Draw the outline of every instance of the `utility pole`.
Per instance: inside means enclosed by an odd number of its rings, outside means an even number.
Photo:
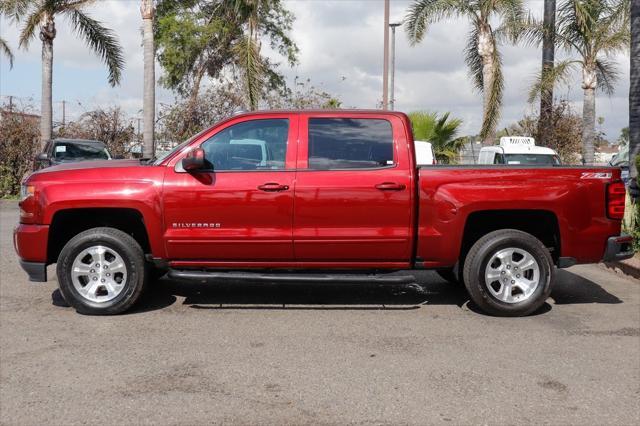
[[[383,53],[384,57],[383,66],[383,100],[382,104],[383,110],[388,110],[388,84],[389,62],[389,12],[390,6],[389,4],[390,0],[385,0],[384,5],[384,51]]]
[[[544,81],[549,74],[553,72],[555,57],[555,33],[556,11],[556,0],[544,0],[543,48],[542,51],[543,55],[542,60],[542,81]],[[550,140],[553,136],[553,126],[552,122],[553,106],[553,83],[548,87],[542,87],[540,95],[540,113],[538,127],[538,138],[539,145],[548,146]]]
[[[9,98],[9,112],[12,113],[13,111],[13,96],[10,95]]]
[[[64,129],[66,122],[66,102],[64,99],[62,102],[62,126]]]
[[[390,106],[390,110],[394,110],[395,106],[395,51],[396,37],[395,39],[396,31],[396,27],[401,26],[403,23],[393,23],[388,25],[390,26],[392,31],[391,40],[391,66],[390,89],[390,97],[389,102]]]
[[[638,155],[640,155],[640,4],[637,0],[631,3],[631,33],[632,31],[631,44],[630,91],[629,97],[630,103],[629,107],[630,111],[629,116],[630,133],[629,148],[629,156],[630,176],[635,180],[638,176],[638,170],[635,162]]]

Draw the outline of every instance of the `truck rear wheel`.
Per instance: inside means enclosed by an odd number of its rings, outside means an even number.
[[[522,231],[507,229],[492,232],[479,239],[473,246],[466,257],[463,273],[465,285],[472,300],[484,311],[490,314],[501,316],[525,316],[537,310],[544,304],[550,293],[555,274],[552,258],[547,248],[535,237]]]
[[[102,227],[90,229],[75,236],[62,249],[57,264],[57,274],[60,291],[67,302],[80,313],[94,315],[109,315],[122,313],[131,307],[139,298],[143,291],[145,282],[145,263],[143,249],[130,235],[113,228]]]

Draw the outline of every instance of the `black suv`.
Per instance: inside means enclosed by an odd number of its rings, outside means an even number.
[[[42,153],[36,156],[35,163],[35,169],[39,169],[64,163],[94,160],[109,160],[113,159],[106,146],[103,142],[91,140],[71,139],[56,139],[48,141]]]

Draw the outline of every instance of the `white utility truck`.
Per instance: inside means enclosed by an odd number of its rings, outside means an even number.
[[[478,164],[515,165],[560,165],[560,159],[557,153],[552,149],[545,147],[536,146],[534,138],[510,136],[500,138],[500,145],[481,148],[479,156]]]

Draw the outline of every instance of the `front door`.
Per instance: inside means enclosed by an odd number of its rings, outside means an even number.
[[[356,113],[350,116],[326,114],[302,114],[300,120],[300,145],[294,209],[294,247],[297,261],[304,263],[322,263],[336,267],[409,267],[412,245],[412,182],[408,146],[402,120],[396,116]]]
[[[193,145],[202,147],[213,171],[187,173],[180,166],[180,161],[167,168],[163,190],[165,222],[164,239],[168,256],[171,260],[206,264],[210,266],[258,262],[263,262],[265,267],[271,262],[293,262],[292,223],[295,177],[295,163],[298,119],[296,114],[266,114],[258,118],[239,117],[202,136],[202,143]]]

